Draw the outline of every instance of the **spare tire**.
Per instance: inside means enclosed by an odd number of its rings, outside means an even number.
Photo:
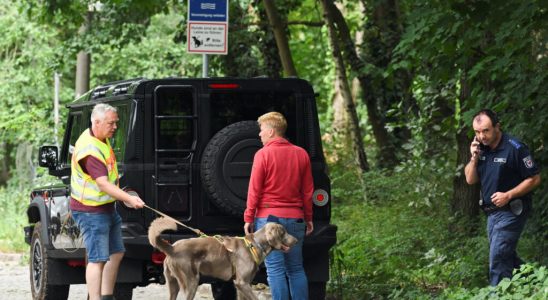
[[[259,127],[256,121],[242,121],[230,125],[217,132],[209,142],[204,150],[201,161],[201,172],[202,186],[214,204],[221,210],[233,216],[242,216],[246,206],[247,193],[253,160],[255,153],[263,146],[258,136],[259,132]]]

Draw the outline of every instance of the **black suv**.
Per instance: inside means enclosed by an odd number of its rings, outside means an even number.
[[[311,159],[315,190],[314,197],[314,232],[305,239],[303,252],[311,299],[323,299],[329,275],[329,249],[336,243],[336,226],[330,224],[330,183],[323,154],[314,92],[307,81],[295,78],[275,79],[259,78],[247,79],[213,78],[196,79],[172,78],[153,80],[141,78],[110,83],[95,88],[69,105],[68,119],[62,147],[42,146],[39,152],[39,164],[63,182],[58,185],[37,188],[32,191],[27,213],[30,226],[25,227],[25,239],[30,246],[30,282],[34,299],[67,299],[70,284],[85,284],[85,253],[79,232],[70,215],[69,202],[71,155],[78,137],[90,124],[90,114],[94,105],[101,102],[117,107],[119,119],[118,130],[110,141],[118,161],[121,188],[129,192],[136,193],[150,206],[210,235],[243,235],[243,213],[246,203],[247,190],[254,153],[262,147],[258,134],[257,118],[266,112],[277,111],[283,113],[288,122],[287,138],[293,143],[306,149]],[[115,291],[117,299],[131,299],[133,287],[164,282],[162,266],[163,256],[150,246],[147,237],[148,225],[158,216],[148,209],[134,210],[118,204],[118,210],[123,220],[123,234],[126,251],[118,276]],[[232,283],[224,283],[205,278],[204,282],[211,282],[216,300],[234,298]],[[181,227],[178,232],[164,235],[166,239],[172,241],[197,236],[191,231]],[[254,281],[266,283],[265,271],[262,267]]]

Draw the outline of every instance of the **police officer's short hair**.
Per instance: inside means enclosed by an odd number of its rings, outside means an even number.
[[[499,122],[498,116],[497,115],[493,110],[489,109],[482,109],[476,113],[473,117],[472,120],[474,120],[480,115],[486,115],[491,121],[493,126],[496,126]]]
[[[106,112],[110,111],[111,112],[117,113],[117,109],[114,107],[108,104],[102,103],[98,103],[100,104],[95,105],[92,111],[91,116],[91,121],[104,119]]]

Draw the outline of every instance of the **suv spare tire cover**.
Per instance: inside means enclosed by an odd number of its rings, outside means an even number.
[[[242,216],[246,206],[246,201],[249,181],[254,155],[262,146],[261,142],[258,135],[260,130],[256,121],[242,121],[227,126],[215,134],[206,147],[203,153],[201,163],[201,174],[202,184],[209,197],[218,208],[226,213],[235,216]]]

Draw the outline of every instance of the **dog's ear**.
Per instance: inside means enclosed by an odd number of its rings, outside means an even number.
[[[282,225],[274,223],[267,223],[265,227],[265,235],[268,242],[270,246],[271,246],[275,249],[281,249],[283,245],[282,240],[284,235],[286,231],[284,227]]]

